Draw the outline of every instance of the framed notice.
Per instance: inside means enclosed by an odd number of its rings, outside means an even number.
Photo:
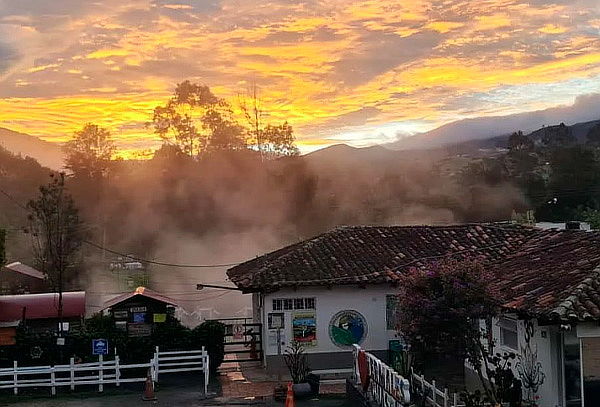
[[[268,329],[283,329],[284,327],[284,313],[269,313],[268,316]]]
[[[133,322],[136,323],[143,323],[145,322],[146,314],[145,312],[137,312],[133,313]]]
[[[317,346],[316,317],[315,311],[304,311],[302,312],[294,312],[292,320],[292,326],[293,340],[306,346]]]
[[[152,326],[151,324],[141,323],[129,323],[127,326],[128,336],[133,337],[141,337],[150,336],[152,332]]]
[[[127,319],[128,317],[128,311],[126,310],[120,310],[118,311],[114,311],[113,314],[114,318],[117,319]]]

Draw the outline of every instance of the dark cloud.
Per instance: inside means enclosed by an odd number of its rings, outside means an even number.
[[[348,86],[356,86],[367,82],[379,75],[401,64],[407,63],[430,54],[432,48],[439,44],[442,38],[438,32],[426,31],[403,37],[392,33],[374,32],[369,32],[361,39],[360,43],[365,45],[348,54],[334,65],[334,78]]]
[[[13,48],[6,44],[0,43],[0,74],[4,73],[13,65],[17,62],[19,58],[19,54],[17,50]]]

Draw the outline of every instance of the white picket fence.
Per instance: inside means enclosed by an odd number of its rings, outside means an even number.
[[[370,353],[365,352],[367,360],[368,371],[370,382],[367,392],[368,397],[375,402],[378,406],[387,407],[398,407],[410,403],[411,398],[409,381],[401,376],[390,367]],[[356,384],[361,384],[360,379],[358,356],[362,349],[357,345],[353,345],[354,370],[353,375]]]
[[[446,388],[441,389],[437,387],[435,380],[428,382],[421,373],[421,375],[416,374],[411,367],[411,380],[413,393],[417,393],[426,400],[426,406],[437,407],[464,407],[464,404],[459,404],[459,397],[457,393],[452,393],[450,396],[448,389]]]
[[[56,388],[62,386],[69,386],[72,391],[76,386],[87,385],[98,385],[98,391],[102,392],[106,384],[114,384],[119,387],[121,383],[142,382],[147,381],[147,375],[136,377],[122,377],[124,371],[131,369],[144,369],[144,373],[148,371],[153,382],[158,382],[159,372],[163,374],[176,372],[197,371],[202,371],[204,378],[204,393],[208,393],[209,369],[209,358],[205,349],[179,352],[160,352],[157,346],[153,357],[148,363],[128,364],[121,364],[118,354],[113,360],[105,360],[100,354],[98,362],[84,363],[76,363],[72,357],[68,365],[41,366],[19,366],[15,360],[13,367],[0,369],[0,389],[13,389],[14,395],[18,394],[18,388],[37,387],[49,387],[52,395],[56,395]]]

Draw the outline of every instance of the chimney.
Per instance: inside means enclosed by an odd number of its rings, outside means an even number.
[[[581,229],[580,224],[580,222],[576,221],[567,221],[565,225],[565,229],[570,230],[577,230]]]

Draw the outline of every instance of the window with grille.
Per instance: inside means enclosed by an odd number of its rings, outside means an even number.
[[[285,299],[273,299],[273,310],[276,311],[284,310],[287,311],[294,310],[315,309],[315,298],[287,298]]]
[[[502,318],[498,321],[498,325],[500,328],[500,344],[504,346],[508,347],[514,350],[518,350],[518,332],[517,321],[512,319],[506,318]]]

